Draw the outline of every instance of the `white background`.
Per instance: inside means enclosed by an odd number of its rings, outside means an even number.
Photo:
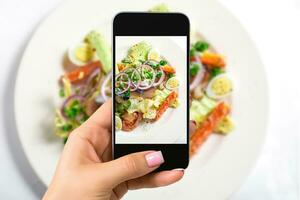
[[[294,200],[299,199],[300,161],[299,149],[300,139],[299,135],[300,129],[300,53],[299,49],[300,43],[300,0],[220,0],[242,23],[255,41],[265,65],[270,87],[271,101],[271,113],[268,134],[265,146],[255,168],[243,186],[232,196],[231,200],[283,200]],[[32,172],[19,145],[13,120],[13,99],[14,81],[20,58],[32,33],[44,17],[56,7],[61,0],[28,0],[24,1],[18,0],[0,0],[0,113],[0,199],[39,199],[44,189],[39,182],[31,177]]]

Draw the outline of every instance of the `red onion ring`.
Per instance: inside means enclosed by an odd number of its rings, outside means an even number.
[[[195,89],[201,82],[204,76],[205,72],[205,70],[201,62],[192,62],[191,64],[195,63],[200,65],[201,67],[197,74],[196,75],[193,81],[190,85],[190,89],[191,91]]]
[[[91,89],[88,87],[89,85],[95,77],[100,75],[100,68],[98,68],[93,71],[93,72],[88,78],[86,82],[82,87],[82,89],[81,89],[79,94],[85,96],[90,93],[93,93],[95,90],[98,84],[96,84],[96,86]]]
[[[110,72],[106,77],[102,84],[101,89],[101,97],[103,98],[103,102],[98,102],[97,99],[99,98],[96,98],[96,101],[99,103],[104,103],[108,98],[106,94],[106,87],[108,84],[112,76],[112,72]],[[111,82],[110,83],[111,85]]]
[[[165,78],[165,74],[163,70],[160,68],[159,69],[162,74],[159,80],[158,81],[153,83],[153,87],[160,85]]]
[[[141,74],[141,82],[138,87],[138,89],[143,90],[150,89],[148,88],[152,87],[156,77],[156,74],[154,70],[151,66],[143,64],[142,66],[141,64],[140,70],[141,70],[140,74]],[[143,86],[142,83],[143,85],[143,81],[142,79],[144,78],[143,75],[143,69],[146,68],[153,70],[152,71],[153,77],[149,85]]]
[[[134,82],[130,82],[130,91],[136,91],[137,90],[140,83],[140,82],[137,84],[132,83]]]
[[[98,68],[94,70],[92,74],[91,74],[87,80],[86,84],[87,82],[87,86],[94,78],[95,77],[98,75],[99,75],[100,71],[100,68]]]
[[[140,85],[141,81],[141,75],[135,68],[134,71],[135,75],[139,76],[139,78],[137,79],[139,79],[137,83],[133,83],[135,82],[131,81],[132,86],[134,86],[134,88],[131,88],[131,91],[133,91],[137,90],[139,85]],[[131,79],[132,79],[134,75],[133,73]]]
[[[79,100],[79,102],[83,102],[83,101],[85,98],[83,96],[74,94],[74,95],[69,96],[63,103],[60,110],[62,115],[65,119],[67,119],[69,118],[65,115],[64,110],[69,102],[73,100]]]
[[[128,68],[126,69],[122,72],[126,72],[125,73],[131,70],[133,71],[133,72],[130,78],[130,89],[131,91],[135,91],[137,90],[139,85],[140,85],[141,81],[141,75],[138,71],[137,69],[133,68]],[[139,77],[138,83],[134,83],[132,80],[134,75],[138,75]]]
[[[116,76],[115,80],[116,78],[116,84],[118,82],[117,79],[122,76],[123,76],[127,77],[128,81],[127,83],[127,87],[121,91],[116,93],[118,95],[119,95],[127,91],[130,87],[130,81],[129,77],[126,73],[122,72],[121,72]]]

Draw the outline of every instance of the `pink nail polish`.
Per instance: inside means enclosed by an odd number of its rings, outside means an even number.
[[[150,153],[145,156],[147,164],[150,167],[154,167],[158,166],[164,162],[164,159],[161,151],[158,151]]]
[[[185,173],[185,169],[181,168],[177,168],[172,170],[173,171],[180,171],[184,174]]]
[[[172,170],[176,171],[184,171],[184,169],[182,168],[177,168]]]

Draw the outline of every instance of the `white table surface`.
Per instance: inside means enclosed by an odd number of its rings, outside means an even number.
[[[300,139],[300,53],[299,49],[300,43],[300,0],[250,0],[246,1],[236,0],[219,0],[239,18],[254,40],[260,52],[264,62],[269,82],[271,97],[271,115],[266,143],[256,166],[240,189],[230,198],[234,200],[295,200],[300,198],[300,167],[299,163],[300,159],[299,149]],[[14,122],[13,107],[13,96],[15,76],[21,56],[32,33],[44,17],[59,4],[62,0],[28,0],[24,1],[18,0],[0,0],[0,157],[1,161],[0,168],[0,199],[21,199],[25,200],[40,199],[45,189],[34,177],[33,172],[25,158],[19,143]]]

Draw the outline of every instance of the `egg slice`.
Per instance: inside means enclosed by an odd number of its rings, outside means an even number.
[[[159,62],[160,60],[160,55],[157,50],[153,49],[151,49],[148,54],[148,60],[154,60]]]
[[[115,116],[115,129],[117,130],[121,130],[122,128],[122,121],[120,117],[119,116]]]
[[[206,89],[206,95],[214,99],[221,99],[226,97],[231,93],[233,89],[233,85],[231,79],[224,73],[225,74],[221,74],[213,78],[209,83]]]
[[[68,53],[68,57],[71,62],[75,65],[80,66],[86,65],[88,63],[92,60],[94,56],[94,52],[92,48],[89,44],[83,42],[69,48]]]
[[[169,90],[176,90],[179,86],[179,79],[177,77],[173,77],[169,79],[168,79],[166,83],[166,88]]]

